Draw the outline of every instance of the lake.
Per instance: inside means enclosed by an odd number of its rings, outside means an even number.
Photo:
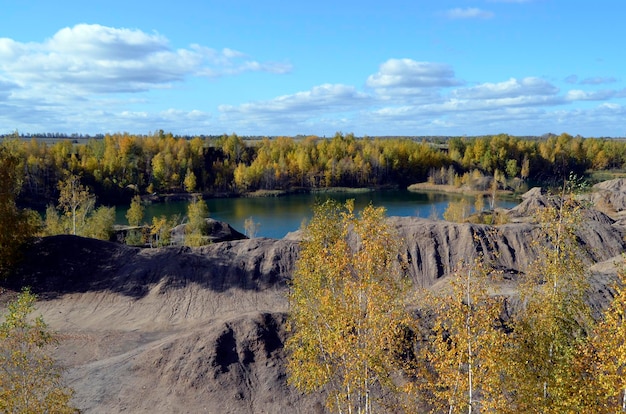
[[[458,200],[465,196],[458,194],[430,193],[418,193],[405,190],[388,190],[360,193],[338,193],[294,194],[278,197],[238,198],[214,198],[205,200],[207,204],[211,218],[226,222],[242,233],[244,232],[244,221],[250,217],[258,224],[257,237],[283,238],[288,232],[299,230],[303,221],[311,217],[312,207],[316,202],[332,198],[340,202],[344,202],[349,199],[355,199],[355,209],[359,210],[371,203],[375,206],[381,206],[386,208],[388,216],[414,216],[426,218],[436,216],[440,219],[449,202]],[[188,202],[184,201],[154,203],[145,207],[144,221],[151,223],[152,217],[164,215],[169,216],[179,214],[182,219],[185,215]],[[117,216],[116,220],[118,224],[128,224],[125,216],[128,206],[117,206]],[[497,207],[511,208],[519,203],[509,198],[497,201]],[[474,197],[467,197],[472,206],[474,202]]]

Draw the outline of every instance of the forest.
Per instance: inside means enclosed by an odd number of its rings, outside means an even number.
[[[38,138],[25,139],[17,134],[4,138],[4,144],[19,160],[23,178],[19,201],[23,205],[43,207],[59,198],[58,182],[70,175],[80,176],[82,184],[90,188],[100,203],[107,205],[129,202],[134,195],[173,193],[201,193],[206,196],[239,195],[260,190],[304,191],[316,188],[335,187],[368,187],[403,186],[426,181],[454,183],[454,178],[473,171],[489,176],[498,175],[508,180],[516,179],[534,183],[551,184],[560,182],[571,173],[581,176],[593,171],[623,168],[626,163],[626,141],[612,139],[574,137],[565,133],[541,138],[521,138],[503,134],[483,137],[455,137],[440,141],[399,138],[358,138],[351,134],[336,133],[333,138],[307,137],[284,137],[245,139],[234,134],[217,137],[176,137],[170,133],[158,132],[150,135],[110,134],[95,138],[46,140]]]

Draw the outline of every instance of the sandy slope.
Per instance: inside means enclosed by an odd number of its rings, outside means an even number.
[[[67,381],[76,391],[74,403],[86,413],[138,412],[165,413],[323,413],[321,394],[304,396],[287,386],[284,359],[286,298],[287,284],[298,253],[298,238],[296,234],[282,240],[260,239],[229,241],[198,248],[137,249],[113,243],[68,236],[44,238],[30,246],[23,263],[0,296],[0,303],[4,303],[24,285],[32,286],[39,295],[38,310],[53,329],[59,332],[62,341],[53,353],[67,368]],[[501,226],[495,231],[487,226],[449,223],[415,218],[391,218],[390,223],[397,228],[404,242],[403,256],[408,260],[410,275],[419,288],[445,283],[445,275],[461,262],[482,252],[510,277],[501,288],[514,295],[514,282],[537,254],[532,242],[537,238],[537,228],[527,221]],[[605,287],[615,275],[613,262],[625,249],[623,228],[606,216],[595,212],[587,217],[578,234],[587,264],[594,265],[592,301],[598,310],[611,299],[611,291]],[[541,202],[535,200],[522,205],[513,215],[520,216],[520,211]]]

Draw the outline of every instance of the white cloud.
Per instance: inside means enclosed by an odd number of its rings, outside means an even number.
[[[85,133],[127,131],[142,133],[161,128],[181,134],[236,132],[240,134],[331,134],[339,130],[371,135],[479,134],[505,132],[516,134],[541,134],[547,131],[564,131],[592,135],[592,128],[623,131],[624,106],[608,100],[626,99],[626,89],[594,90],[594,85],[619,82],[610,76],[581,78],[573,74],[565,79],[567,83],[585,85],[563,92],[547,80],[537,77],[512,78],[499,82],[487,82],[465,86],[450,65],[409,59],[390,59],[381,63],[377,70],[365,79],[365,88],[361,89],[351,85],[326,83],[299,91],[253,102],[219,105],[217,111],[158,107],[157,96],[153,91],[186,87],[184,82],[192,77],[219,77],[251,72],[285,73],[291,70],[290,64],[260,61],[242,52],[228,48],[216,49],[197,44],[175,50],[164,35],[133,29],[123,29],[94,25],[79,25],[60,30],[49,39],[38,43],[23,43],[0,37],[0,125],[26,132],[61,131]],[[585,101],[585,108],[575,108],[576,101]],[[596,108],[590,108],[592,100],[598,102]],[[162,91],[173,95],[176,91]]]
[[[372,88],[385,90],[396,89],[420,90],[424,88],[438,88],[459,85],[461,82],[454,77],[454,72],[450,66],[445,64],[428,62],[421,62],[408,59],[390,59],[380,65],[378,72],[368,77],[366,85]]]
[[[444,14],[448,19],[492,19],[495,15],[493,12],[484,10],[477,8],[456,8],[445,11]]]
[[[67,56],[78,56],[85,58],[112,60],[137,60],[155,53],[169,50],[167,38],[157,34],[147,34],[139,30],[133,29],[108,27],[95,24],[90,25],[84,24],[79,24],[73,27],[67,27],[60,30],[49,40],[42,45],[41,49],[54,53],[61,53]]]
[[[51,38],[41,43],[22,43],[6,38],[0,38],[0,74],[22,86],[38,90],[47,89],[49,93],[70,96],[92,93],[138,92],[159,88],[166,88],[188,76],[198,75],[215,76],[231,75],[252,71],[265,71],[275,73],[285,73],[291,69],[290,65],[278,63],[261,63],[238,51],[226,48],[221,51],[193,44],[189,48],[173,49],[165,37],[157,33],[149,34],[137,29],[115,28],[98,25],[79,24],[73,27],[61,29]]]
[[[324,111],[350,110],[364,104],[370,100],[369,96],[361,92],[358,92],[355,87],[339,84],[325,84],[313,87],[311,90],[288,95],[280,96],[268,101],[249,103],[237,106],[225,105],[220,105],[219,110],[224,113],[288,113]]]
[[[222,105],[217,108],[221,115],[219,120],[222,125],[227,125],[230,129],[234,125],[238,125],[237,132],[245,134],[259,134],[258,127],[262,124],[267,134],[282,135],[308,134],[312,130],[318,130],[323,124],[324,132],[330,134],[340,130],[354,130],[354,121],[360,111],[364,111],[375,102],[373,98],[351,86],[339,84],[323,84],[304,91],[292,94],[279,96],[271,100],[254,102],[238,105]]]
[[[618,91],[575,92],[561,93],[554,84],[540,77],[511,78],[501,82],[488,82],[467,87],[462,86],[449,65],[404,59],[391,59],[381,64],[378,71],[367,78],[365,93],[349,85],[321,85],[304,92],[281,96],[271,100],[232,106],[223,105],[219,108],[221,113],[220,122],[226,125],[237,125],[236,129],[254,134],[259,125],[271,125],[270,130],[277,134],[313,133],[326,134],[339,130],[371,135],[470,134],[498,133],[503,131],[514,134],[542,134],[549,131],[571,131],[577,133],[593,133],[580,121],[600,114],[600,109],[575,109],[567,107],[575,100],[601,100],[626,96],[626,89]],[[605,126],[615,127],[617,121],[604,107]],[[569,128],[568,121],[579,126],[580,130]],[[595,125],[597,121],[588,121]]]
[[[602,90],[594,91],[572,90],[568,91],[565,96],[565,99],[569,101],[595,101],[606,100],[614,98],[621,98],[626,97],[626,88],[621,90]]]
[[[8,96],[10,92],[14,90],[20,88],[18,87],[20,86],[13,82],[0,78],[0,97],[4,96]]]
[[[486,83],[471,87],[460,89],[453,91],[452,95],[457,98],[476,99],[510,98],[515,97],[543,95],[554,95],[558,93],[558,88],[543,79],[535,77],[528,77],[520,80],[512,78],[507,81],[496,83]]]

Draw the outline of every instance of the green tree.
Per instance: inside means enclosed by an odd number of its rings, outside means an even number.
[[[113,232],[113,227],[115,223],[115,208],[113,207],[99,206],[87,219],[83,230],[81,233],[82,236],[104,240],[109,240]]]
[[[139,195],[135,195],[131,201],[130,207],[126,213],[126,217],[130,226],[139,226],[143,220],[144,212],[144,208],[141,202],[141,198]]]
[[[21,177],[19,167],[19,159],[3,146],[0,146],[0,275],[6,271],[18,260],[21,247],[28,239],[34,235],[39,226],[28,211],[20,210],[17,206],[15,200],[21,189]]]
[[[539,254],[536,262],[531,265],[519,287],[520,299],[523,306],[513,317],[510,324],[511,336],[507,348],[509,361],[505,377],[507,384],[510,412],[547,413],[580,412],[579,399],[570,398],[570,385],[576,381],[575,357],[578,346],[586,338],[591,326],[590,310],[584,299],[588,284],[575,232],[580,223],[580,206],[572,196],[560,197],[559,206],[546,208],[539,214],[541,227],[546,240],[540,240]]]
[[[437,293],[427,291],[423,293],[422,305],[426,307],[428,313],[434,315],[434,325],[422,347],[415,369],[418,380],[418,391],[422,401],[427,402],[433,412],[463,413],[482,412],[497,412],[505,404],[500,377],[503,362],[501,352],[507,339],[499,321],[504,298],[490,295],[489,287],[492,283],[491,271],[479,257],[475,262],[456,271],[449,279],[449,288]]]
[[[36,297],[26,288],[18,295],[17,299],[9,304],[4,320],[0,327],[0,411],[10,413],[74,413],[79,411],[70,405],[70,400],[74,391],[64,385],[62,377],[62,370],[54,360],[46,353],[47,346],[57,343],[55,336],[49,330],[41,316],[33,320],[29,315],[33,312]]]
[[[186,191],[191,193],[192,192],[196,190],[197,180],[196,181],[196,176],[190,168],[188,168],[184,179],[184,186]]]
[[[618,280],[615,286],[615,294],[610,305],[604,312],[602,318],[595,327],[589,341],[581,345],[575,359],[579,373],[578,382],[571,384],[574,390],[571,394],[582,399],[584,407],[590,412],[599,413],[621,413],[626,412],[626,273],[623,268],[618,274]]]
[[[77,226],[84,223],[85,218],[93,208],[95,203],[95,197],[89,191],[89,190],[80,183],[80,177],[75,175],[71,175],[59,183],[58,187],[60,192],[59,199],[59,205],[70,218],[72,224],[71,229],[73,235],[77,235]],[[82,219],[82,223],[78,220]]]
[[[510,178],[515,178],[518,174],[520,171],[517,160],[513,159],[509,159],[506,163],[506,167],[505,172],[506,170],[506,175]]]
[[[188,205],[187,212],[188,222],[185,228],[185,245],[190,246],[200,246],[206,244],[205,237],[208,229],[206,219],[209,215],[209,211],[205,201],[200,198],[196,198]]]
[[[383,408],[372,397],[372,390],[378,388],[394,389],[389,376],[394,368],[393,350],[409,320],[404,303],[405,284],[401,265],[398,260],[398,237],[385,222],[384,209],[368,206],[357,218],[351,200],[343,206],[331,201],[315,207],[313,217],[304,230],[304,235],[289,294],[290,313],[287,327],[292,333],[285,346],[289,356],[287,366],[289,382],[305,393],[323,389],[327,394],[327,406],[334,411],[370,413]]]

